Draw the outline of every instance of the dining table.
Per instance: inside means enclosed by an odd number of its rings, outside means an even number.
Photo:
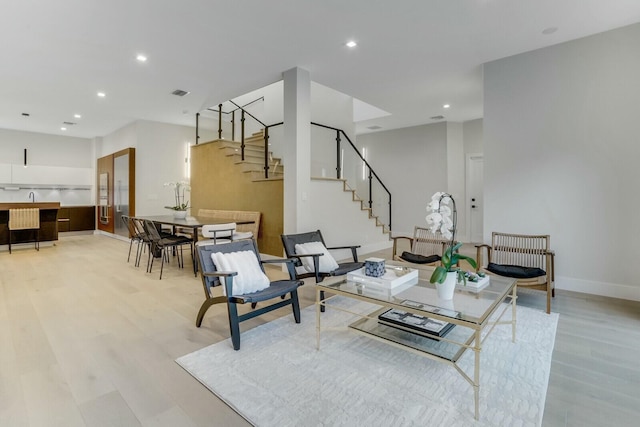
[[[256,222],[253,220],[238,220],[230,219],[192,216],[188,216],[184,218],[176,218],[172,215],[155,215],[151,216],[136,216],[138,219],[151,221],[157,224],[172,226],[172,234],[176,233],[177,228],[186,228],[191,229],[191,233],[194,245],[194,248],[198,240],[198,230],[205,225],[211,225],[232,223],[239,224],[252,224]],[[195,275],[197,275],[198,268],[194,253],[192,253],[193,266]]]

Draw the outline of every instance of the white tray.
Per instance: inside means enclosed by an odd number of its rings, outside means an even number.
[[[466,287],[471,288],[478,289],[483,288],[489,284],[490,278],[488,275],[482,278],[481,278],[476,282],[472,282],[468,280],[466,282]],[[464,285],[461,281],[460,285],[464,287]]]
[[[364,267],[360,269],[347,273],[347,280],[353,282],[374,285],[388,289],[391,289],[414,280],[417,284],[418,270],[405,267],[393,266],[386,266],[386,272],[383,276],[379,277],[366,276],[364,272]]]

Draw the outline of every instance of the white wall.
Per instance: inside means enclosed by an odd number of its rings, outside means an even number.
[[[463,124],[464,146],[465,155],[468,154],[476,154],[483,153],[483,119],[477,119],[464,122]]]
[[[640,199],[636,196],[640,175],[638,164],[640,158],[638,102],[640,98],[640,57],[640,23],[620,29],[485,64],[484,77],[485,241],[489,241],[491,231],[550,234],[552,247],[557,255],[556,283],[558,288],[640,300],[640,282],[637,277],[637,238],[640,234],[640,223],[636,220],[640,209]]]
[[[457,216],[456,231],[456,239],[462,241],[469,241],[467,234],[466,219],[466,212],[465,175],[466,163],[464,147],[463,124],[458,122],[447,122],[447,185],[444,191],[452,195],[456,205]]]
[[[311,87],[311,121],[320,124],[343,130],[355,144],[355,125],[353,121],[353,98],[328,87],[312,82]],[[328,177],[336,178],[337,154],[336,131],[316,126],[311,126],[311,177],[321,177],[324,169],[324,173]],[[352,181],[354,163],[347,163],[344,168],[350,170],[345,172],[343,176]],[[347,154],[353,151],[345,137],[341,135],[341,146]]]
[[[93,204],[94,145],[91,139],[0,129],[0,202],[22,202],[29,201],[29,193],[34,192],[36,201],[48,201],[59,202],[64,206]],[[23,168],[25,147],[27,151],[27,168]],[[5,187],[20,188],[20,190],[4,190]]]
[[[360,149],[366,148],[369,162],[392,193],[392,217],[394,234],[413,234],[413,230],[416,225],[425,226],[426,206],[433,193],[447,190],[447,124],[445,122],[368,134],[358,136],[357,145]]]
[[[136,215],[159,215],[169,213],[163,206],[174,205],[172,188],[164,187],[164,183],[189,180],[187,159],[189,146],[195,144],[195,128],[149,121],[140,120],[132,123],[102,138],[97,157],[108,155],[128,147],[136,148]]]
[[[138,142],[138,122],[133,122],[101,138],[99,142],[97,142],[97,159],[114,153],[121,150],[132,147],[136,147]]]
[[[360,204],[352,201],[351,192],[344,192],[341,181],[311,180],[309,204],[312,217],[310,220],[311,228],[303,231],[321,230],[325,243],[330,246],[362,245],[357,254],[364,254],[388,248],[392,245],[387,234],[383,234],[380,227],[376,227],[374,219],[368,218],[368,213],[360,209]],[[337,259],[347,259],[351,257],[350,249],[349,250],[332,251],[332,255]],[[327,203],[329,199],[331,201],[330,208]]]

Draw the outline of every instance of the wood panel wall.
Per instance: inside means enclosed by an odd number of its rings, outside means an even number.
[[[227,151],[220,149],[221,143],[216,141],[191,146],[191,214],[195,216],[200,208],[211,209],[260,211],[262,215],[259,234],[257,240],[260,252],[277,256],[282,256],[283,250],[280,236],[283,231],[283,180],[253,181],[251,174],[242,172],[242,166],[235,164],[234,157],[224,155]]]

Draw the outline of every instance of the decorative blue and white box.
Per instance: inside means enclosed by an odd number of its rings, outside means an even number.
[[[372,277],[382,277],[385,273],[385,260],[381,258],[367,258],[365,261],[365,275]]]

